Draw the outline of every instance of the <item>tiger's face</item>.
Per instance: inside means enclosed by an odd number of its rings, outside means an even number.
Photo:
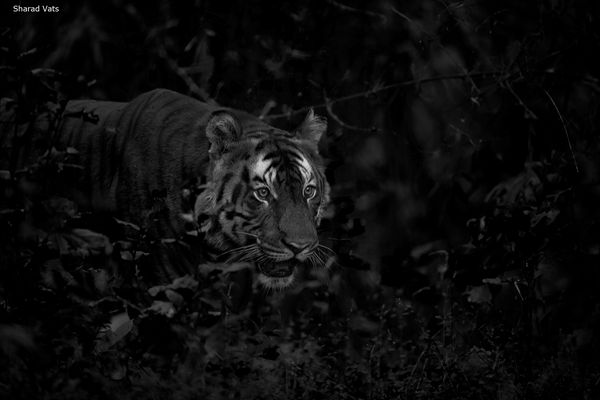
[[[317,227],[328,201],[329,187],[325,179],[317,144],[326,127],[326,122],[311,111],[300,127],[294,132],[255,132],[244,134],[238,121],[230,114],[220,113],[212,117],[205,131],[210,142],[211,169],[208,189],[199,196],[195,208],[195,214],[204,218],[203,228],[210,244],[218,249],[225,261],[246,261],[255,263],[259,273],[259,281],[267,288],[283,288],[292,284],[297,268],[302,264],[317,265],[325,263],[324,247],[320,246],[317,234]]]

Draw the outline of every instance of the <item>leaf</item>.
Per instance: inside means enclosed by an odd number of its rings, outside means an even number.
[[[225,272],[230,273],[253,268],[251,263],[234,263],[232,264],[228,264],[230,265],[225,264]]]
[[[511,178],[500,183],[493,188],[487,195],[485,199],[486,202],[494,202],[498,206],[513,206],[517,204],[530,204],[535,202],[537,196],[542,189],[543,185],[538,173],[534,170],[535,164],[531,164],[526,166],[525,170],[515,177]]]
[[[184,301],[184,298],[180,294],[173,290],[169,289],[168,288],[165,292],[166,297],[167,297],[170,302],[177,306],[181,305]]]
[[[496,278],[486,278],[482,279],[482,282],[487,284],[498,285],[502,285],[503,283],[503,281],[498,277],[494,277]]]
[[[594,343],[595,336],[593,330],[586,328],[578,329],[573,331],[571,335],[568,336],[568,339],[572,342],[576,349],[584,349]]]
[[[375,334],[379,329],[379,324],[361,315],[355,315],[350,318],[349,325],[353,330],[370,334]]]
[[[77,286],[77,282],[71,273],[65,270],[60,259],[56,258],[57,259],[51,259],[44,262],[41,274],[43,285],[48,288],[55,289],[66,286]]]
[[[202,296],[204,297],[200,297],[200,301],[213,308],[209,313],[212,311],[212,315],[220,315],[222,311],[220,311],[223,307],[221,298],[215,299],[217,298],[213,298]]]
[[[443,278],[448,269],[449,255],[447,251],[443,250],[439,250],[435,251],[429,251],[426,253],[420,255],[420,265],[415,269],[420,273],[429,277],[430,283],[435,285],[439,283]]]
[[[199,265],[198,269],[200,273],[204,276],[208,275],[211,272],[216,271],[220,271],[224,273],[228,273],[235,272],[251,268],[254,266],[251,263],[243,262],[240,263],[234,263],[230,264],[224,263],[208,263]]]
[[[71,230],[71,234],[65,234],[64,237],[69,241],[71,246],[75,251],[79,255],[85,256],[90,255],[110,255],[113,249],[110,240],[105,235],[86,229],[76,228]]]
[[[535,287],[539,294],[544,298],[557,295],[566,291],[572,283],[572,278],[565,268],[558,262],[550,258],[542,259],[535,270]]]
[[[487,285],[482,285],[480,286],[475,286],[471,288],[464,293],[468,295],[468,301],[477,304],[490,303],[492,299],[491,293]]]
[[[171,305],[176,305],[178,306],[184,303],[184,297],[176,291],[181,289],[188,290],[195,290],[198,286],[198,282],[190,276],[187,275],[182,277],[176,278],[171,284],[167,285],[160,285],[154,286],[148,289],[148,293],[153,297],[157,297],[160,293],[164,292]]]
[[[147,308],[148,311],[165,316],[168,318],[172,318],[175,315],[176,311],[172,303],[170,302],[155,300],[149,308]]]
[[[121,220],[117,218],[114,218],[115,222],[116,222],[121,225],[131,228],[137,231],[141,231],[141,229],[138,225],[125,221]]]
[[[193,290],[197,288],[198,286],[198,282],[189,275],[185,275],[185,276],[174,279],[172,283],[168,286],[168,288],[173,289],[188,289]]]
[[[73,218],[77,216],[77,205],[72,201],[62,197],[54,196],[49,199],[43,202],[43,204],[46,209],[51,215],[55,215],[66,218]]]
[[[223,330],[221,326],[217,325],[212,329],[210,333],[206,338],[204,346],[206,353],[206,359],[209,360],[215,357],[219,357],[224,352],[225,348],[225,337]]]
[[[23,348],[29,350],[33,349],[35,345],[32,332],[26,327],[19,325],[0,324],[0,354],[2,353],[8,356],[16,356],[18,351]]]
[[[92,275],[94,283],[94,286],[99,293],[102,293],[106,291],[110,280],[110,277],[107,271],[103,269],[95,270],[90,271]]]
[[[0,170],[0,180],[9,180],[11,179],[11,175],[10,171],[6,170]]]
[[[460,368],[464,371],[472,374],[484,371],[489,368],[493,362],[491,352],[477,347],[473,347],[466,355],[462,357],[459,363]]]
[[[120,313],[112,317],[108,326],[97,335],[96,340],[95,350],[100,353],[105,351],[120,341],[130,332],[133,327],[133,322],[129,317],[127,313]]]
[[[296,49],[288,47],[286,47],[285,50],[286,55],[293,59],[298,59],[302,60],[306,59],[310,57],[310,54],[301,50]]]
[[[117,381],[121,380],[126,377],[127,373],[127,366],[121,363],[117,363],[110,373],[110,378]]]
[[[157,286],[154,286],[148,289],[148,293],[153,297],[155,297],[164,290],[165,290],[165,286],[161,285]]]
[[[545,226],[551,225],[560,213],[561,210],[553,209],[546,211],[537,213],[532,217],[531,222],[531,226],[534,227],[543,222]]]
[[[210,273],[216,270],[221,270],[223,269],[219,267],[219,264],[207,263],[203,264],[198,265],[198,272],[204,277],[208,276]]]
[[[145,252],[141,251],[131,251],[127,250],[129,251],[121,251],[120,254],[122,260],[129,261],[136,261],[141,258],[149,255],[150,253]]]
[[[20,210],[14,209],[4,209],[0,210],[0,215],[9,215],[14,214],[20,212]]]
[[[272,73],[276,80],[277,79],[281,79],[283,76],[283,67],[284,63],[282,61],[276,60],[271,58],[264,61],[264,66],[268,71]]]
[[[279,362],[276,360],[270,360],[262,358],[258,357],[260,358],[255,358],[251,360],[252,364],[252,368],[262,372],[263,373],[267,373],[272,374],[279,366]]]

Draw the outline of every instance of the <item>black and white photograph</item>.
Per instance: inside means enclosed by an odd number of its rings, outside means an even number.
[[[600,400],[600,1],[589,0],[5,0],[0,6],[0,400],[428,400],[432,399],[563,400]]]

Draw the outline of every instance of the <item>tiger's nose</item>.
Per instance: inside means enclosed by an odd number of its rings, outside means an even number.
[[[314,243],[311,241],[292,241],[282,240],[285,245],[296,255],[302,252],[311,246]]]

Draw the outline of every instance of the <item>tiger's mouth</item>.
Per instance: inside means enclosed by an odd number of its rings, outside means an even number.
[[[272,278],[285,278],[289,277],[293,275],[296,268],[300,263],[300,262],[294,259],[291,259],[283,261],[277,261],[269,260],[257,263],[258,270],[267,277]]]
[[[282,290],[292,285],[295,279],[296,267],[301,263],[297,260],[291,259],[290,260],[280,261],[263,261],[256,264],[259,273],[258,276],[258,280],[261,285],[267,289]]]

